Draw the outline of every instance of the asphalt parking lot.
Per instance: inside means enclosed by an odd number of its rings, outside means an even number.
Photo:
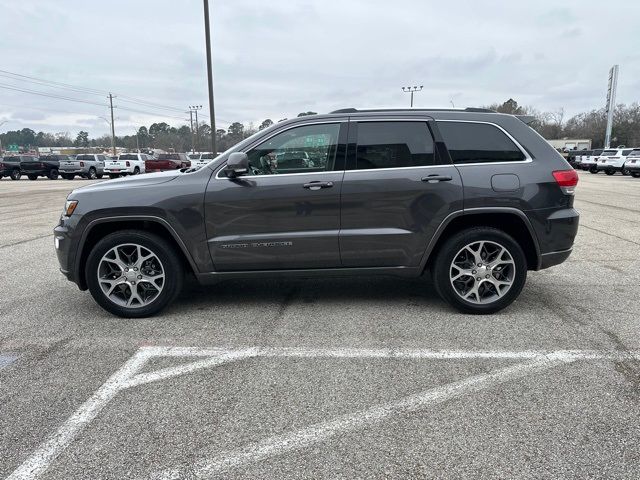
[[[110,316],[59,274],[51,233],[68,192],[88,181],[0,180],[0,477],[57,479],[114,478],[640,478],[640,311],[637,288],[640,283],[640,179],[581,173],[576,204],[582,218],[574,253],[565,265],[530,274],[520,299],[500,314],[480,317],[456,313],[438,299],[427,281],[381,278],[226,282],[207,289],[190,286],[162,316],[135,321]]]

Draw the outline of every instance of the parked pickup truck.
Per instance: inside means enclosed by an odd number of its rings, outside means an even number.
[[[46,156],[23,158],[21,162],[21,169],[22,173],[27,175],[30,180],[37,180],[37,178],[43,176],[53,180],[57,179],[59,175],[59,165],[61,159],[65,160],[69,157],[65,155],[46,155]]]
[[[116,178],[120,176],[131,175],[137,175],[146,171],[145,162],[152,158],[148,155],[139,153],[125,153],[120,155],[119,155],[117,160],[109,160],[105,162],[104,173],[109,174],[110,178]]]
[[[191,161],[186,153],[162,153],[157,156],[157,158],[151,158],[145,161],[145,168],[147,173],[152,172],[181,169],[182,168],[189,168],[191,165]]]
[[[104,171],[104,166],[107,156],[100,154],[78,154],[75,158],[69,157],[64,160],[60,160],[60,164],[59,171],[63,179],[72,180],[76,175],[84,178],[91,179],[102,178]]]
[[[22,174],[21,169],[21,163],[22,159],[33,158],[28,156],[8,156],[4,158],[0,157],[0,178],[9,177],[13,180],[20,180]]]

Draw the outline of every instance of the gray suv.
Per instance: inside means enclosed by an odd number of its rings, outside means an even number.
[[[55,228],[55,245],[62,273],[82,290],[89,289],[96,302],[111,313],[126,317],[145,317],[161,311],[180,293],[185,273],[191,274],[203,285],[224,279],[253,277],[384,274],[415,278],[429,272],[439,295],[461,312],[491,314],[511,304],[522,290],[529,270],[543,269],[563,262],[571,253],[580,215],[573,208],[577,172],[540,136],[525,123],[528,119],[480,109],[452,110],[367,110],[343,109],[330,114],[296,118],[276,124],[244,140],[200,169],[177,170],[110,181],[78,188],[69,195],[59,223]]]

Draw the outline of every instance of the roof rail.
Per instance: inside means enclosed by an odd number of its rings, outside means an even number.
[[[484,108],[468,107],[464,109],[442,108],[394,108],[366,109],[346,108],[335,110],[328,113],[333,114],[355,113],[368,112],[389,112],[404,111],[408,112],[417,111],[445,111],[460,112],[462,111],[466,112],[487,113],[498,113],[493,110]]]

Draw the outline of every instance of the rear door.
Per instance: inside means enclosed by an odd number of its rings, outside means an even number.
[[[459,173],[453,165],[448,164],[436,145],[427,118],[413,119],[373,119],[351,121],[349,128],[349,151],[342,192],[340,244],[342,265],[346,267],[417,267],[438,226],[451,212],[462,209],[463,191]]]
[[[206,229],[210,253],[217,271],[237,271],[327,268],[340,266],[339,242],[340,194],[344,172],[344,162],[347,122],[333,119],[329,122],[318,121],[289,126],[246,150],[250,163],[249,175],[228,179],[222,167],[213,175],[208,185],[205,200]],[[305,151],[315,162],[293,169],[280,170],[277,157],[294,151]]]

